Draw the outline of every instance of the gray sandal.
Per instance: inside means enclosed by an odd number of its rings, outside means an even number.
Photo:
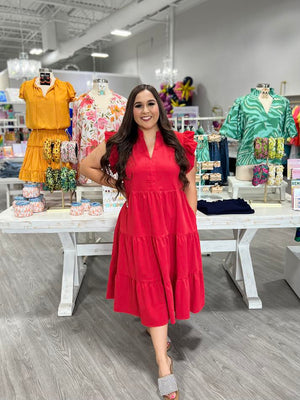
[[[171,393],[176,392],[176,397],[172,400],[178,400],[179,398],[178,388],[176,380],[174,374],[171,374],[158,379],[158,386],[160,395],[164,397],[164,399],[170,399],[167,395]]]
[[[174,392],[176,393],[176,397],[175,397],[171,400],[178,400],[179,398],[179,393],[176,379],[174,374],[173,373],[173,361],[171,358],[171,367],[170,365],[171,374],[165,376],[160,378],[158,378],[158,387],[160,395],[165,399],[167,400],[171,399],[166,395],[168,395]]]

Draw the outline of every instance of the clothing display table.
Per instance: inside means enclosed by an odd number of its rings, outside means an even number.
[[[287,281],[289,285],[294,291],[299,298],[300,298],[300,246],[288,246],[286,250],[286,254],[284,270],[284,277],[286,281]]]
[[[1,185],[5,186],[6,194],[6,199],[7,207],[11,206],[10,205],[10,197],[17,194],[22,195],[23,184],[24,182],[18,178],[9,177],[7,178],[0,178],[0,185]]]
[[[112,250],[112,243],[77,244],[77,234],[81,232],[110,232],[114,230],[118,214],[105,214],[99,217],[85,215],[74,217],[69,215],[69,210],[55,210],[37,214],[27,218],[15,218],[12,207],[0,213],[0,226],[3,233],[18,233],[22,234],[31,233],[58,233],[60,239],[63,246],[64,254],[61,295],[58,311],[58,316],[68,316],[72,315],[77,295],[86,270],[83,260],[85,256],[96,255],[110,255]],[[273,207],[263,205],[255,206],[255,214],[225,215],[215,215],[207,216],[197,211],[197,224],[198,230],[218,231],[233,230],[234,239],[205,240],[201,241],[202,253],[229,252],[224,263],[224,267],[241,293],[243,298],[249,309],[259,309],[263,307],[257,291],[250,250],[250,244],[258,229],[295,228],[300,226],[300,213],[291,209],[291,204],[288,200]]]
[[[262,199],[264,195],[265,184],[261,184],[257,186],[253,186],[251,181],[244,181],[236,179],[236,177],[232,176],[228,178],[228,192],[232,194],[232,198],[236,200],[239,196],[239,190],[242,189],[251,189],[251,191],[260,191],[262,194]],[[267,189],[269,190],[271,189],[274,193],[276,190],[280,191],[280,201],[284,201],[285,199],[285,194],[288,183],[282,180],[281,185],[276,186],[274,185],[267,185]]]

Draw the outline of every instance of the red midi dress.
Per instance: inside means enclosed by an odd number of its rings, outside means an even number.
[[[127,201],[121,209],[115,229],[114,240],[106,297],[114,300],[114,311],[127,313],[140,317],[142,324],[149,327],[161,326],[169,323],[175,323],[176,319],[189,319],[190,312],[197,313],[204,307],[204,286],[200,245],[195,215],[188,202],[179,179],[179,167],[176,162],[174,149],[166,145],[160,132],[156,133],[156,139],[152,157],[150,157],[142,131],[138,130],[138,137],[126,166],[126,177],[125,186]],[[194,155],[196,143],[193,139],[194,132],[175,133],[186,153],[191,169],[194,164]],[[110,164],[113,171],[118,158],[117,148],[113,146],[110,157]],[[105,132],[106,141],[114,133]]]

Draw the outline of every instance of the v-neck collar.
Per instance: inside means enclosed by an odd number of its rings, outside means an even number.
[[[41,91],[43,97],[46,98],[49,92],[54,89],[57,84],[58,78],[55,78],[54,84],[48,88],[47,92],[46,92],[44,96],[42,89],[36,84],[36,79],[38,79],[38,77],[35,77],[33,80],[33,86],[40,91]]]
[[[270,115],[271,109],[273,105],[275,94],[274,89],[270,87],[269,94],[272,98],[273,99],[271,105],[270,103],[270,107],[268,111],[265,110],[265,108],[259,98],[259,96],[261,93],[262,92],[256,89],[257,88],[252,88],[251,91],[251,95],[252,95],[256,98],[260,105],[264,113],[268,116]]]
[[[146,142],[144,138],[144,134],[142,130],[139,127],[138,130],[138,134],[142,143],[143,143],[144,147],[146,151],[146,153],[149,159],[152,160],[154,155],[155,154],[158,142],[159,134],[160,136],[160,131],[156,131],[156,136],[153,149],[152,155],[150,156],[149,150],[147,146]]]

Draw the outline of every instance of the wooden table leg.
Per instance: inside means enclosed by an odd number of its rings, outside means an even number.
[[[262,309],[262,302],[258,296],[255,279],[252,262],[250,251],[250,244],[258,229],[247,229],[245,230],[235,230],[234,234],[236,241],[236,253],[232,253],[231,257],[227,257],[223,266],[230,276],[242,295],[245,302],[248,306],[249,309]]]
[[[82,281],[86,271],[86,265],[82,261],[82,256],[77,256],[76,243],[76,237],[75,233],[66,233],[59,233],[59,237],[63,246],[64,253],[63,272],[62,277],[61,298],[58,310],[58,316],[70,316],[72,315],[76,300]]]

